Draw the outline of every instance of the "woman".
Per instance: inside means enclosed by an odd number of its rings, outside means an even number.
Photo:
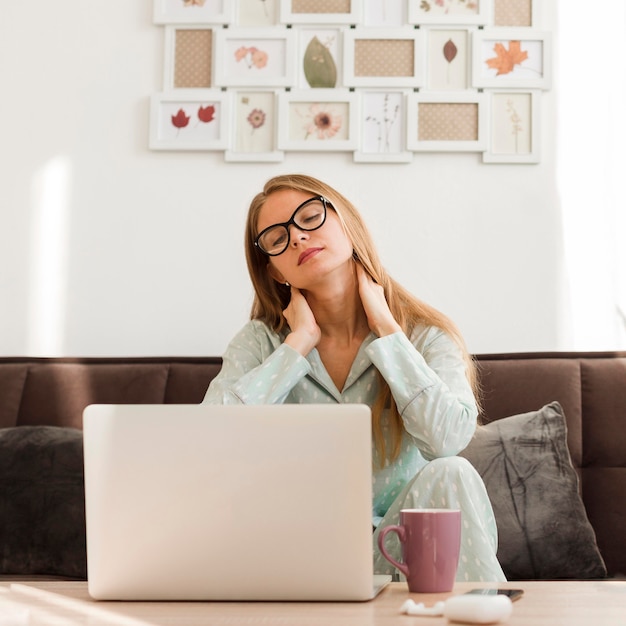
[[[505,580],[496,556],[497,533],[493,513],[481,478],[465,459],[454,456],[468,444],[476,428],[478,410],[472,389],[476,379],[473,366],[458,331],[445,316],[412,296],[384,271],[371,238],[356,208],[335,189],[309,176],[289,175],[272,178],[252,201],[248,215],[245,238],[247,265],[256,292],[250,320],[228,345],[219,375],[211,382],[204,401],[210,403],[367,403],[372,409],[374,471],[373,494],[373,525],[376,530],[397,522],[401,508],[461,508],[463,519],[461,557],[456,580],[487,581]],[[377,530],[374,534],[374,565],[376,573],[391,573],[393,568],[377,550]],[[391,536],[387,547],[398,559],[400,549]]]

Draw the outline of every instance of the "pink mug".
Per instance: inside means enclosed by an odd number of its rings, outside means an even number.
[[[461,536],[461,510],[441,509],[403,509],[400,513],[400,524],[388,526],[382,529],[378,537],[378,545],[382,555],[406,576],[409,591],[427,593],[449,592],[453,589],[459,560]],[[390,531],[397,534],[401,544],[403,563],[396,561],[385,549],[385,537]]]

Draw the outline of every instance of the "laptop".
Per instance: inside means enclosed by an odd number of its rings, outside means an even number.
[[[193,601],[362,601],[372,599],[391,577],[373,576],[371,509],[371,435],[370,408],[364,405],[89,405],[83,414],[88,578],[88,593],[96,600]]]

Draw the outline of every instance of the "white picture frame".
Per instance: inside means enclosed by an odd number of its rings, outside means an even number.
[[[407,0],[363,0],[363,9],[362,22],[363,26],[382,27],[398,27],[407,24]]]
[[[343,86],[354,87],[417,88],[423,86],[425,63],[422,30],[408,27],[395,29],[369,28],[358,28],[345,30],[343,37]],[[393,58],[394,48],[397,48],[403,58]],[[406,71],[401,69],[402,74],[397,74],[394,67],[406,67]],[[389,69],[389,73],[384,73],[384,69]]]
[[[236,24],[240,27],[264,27],[277,25],[279,17],[279,6],[280,0],[236,0]]]
[[[192,25],[231,24],[234,20],[234,0],[153,0],[153,20],[155,24],[187,24]]]
[[[213,67],[214,85],[220,87],[291,87],[295,82],[296,34],[292,29],[277,27],[265,29],[254,29],[236,28],[220,29],[214,32]]]
[[[407,99],[410,90],[373,88],[360,90],[358,94],[358,125],[359,141],[358,148],[353,154],[353,161],[363,163],[410,163],[413,159],[413,152],[406,149],[407,127],[406,129]]]
[[[487,105],[486,94],[466,91],[457,93],[441,92],[414,92],[409,94],[407,109],[407,149],[418,152],[482,152],[486,149],[487,131]]]
[[[437,26],[424,28],[425,48],[426,65],[425,88],[432,91],[463,91],[472,88],[471,72],[472,66],[472,39],[475,28],[458,26],[444,27]]]
[[[200,151],[223,150],[228,147],[229,137],[229,109],[225,91],[210,89],[208,90],[182,90],[153,94],[150,107],[150,134],[149,147],[154,150],[177,150]]]
[[[303,151],[354,151],[357,147],[356,94],[346,89],[311,89],[279,92],[279,131],[278,148],[282,150]]]
[[[539,9],[539,0],[491,0],[493,7],[493,20],[491,24],[494,27],[521,28],[530,28],[536,25],[536,16]],[[529,19],[525,21],[521,20],[525,13],[529,13]]]
[[[483,163],[540,163],[541,125],[541,90],[524,90],[512,89],[510,90],[490,90],[487,95],[489,99],[488,108],[488,136],[487,147],[483,155]]]
[[[343,50],[342,43],[343,32],[340,27],[330,26],[302,26],[296,29],[298,36],[298,50],[296,71],[298,88],[334,88],[342,85],[342,54]],[[320,64],[318,68],[307,68],[307,64]],[[334,85],[332,81],[333,72],[335,77]]]
[[[476,88],[518,88],[547,90],[551,88],[551,33],[532,29],[493,29],[476,30],[473,35],[472,85]]]
[[[293,9],[293,0],[280,0],[280,22],[284,24],[294,24],[339,25],[358,24],[361,20],[361,10],[362,0],[350,0],[350,9],[347,11],[340,10],[343,4],[343,0],[336,0],[338,10],[333,12],[319,12],[315,11],[307,12],[295,12]],[[329,0],[329,4],[332,4],[333,0]]]
[[[199,25],[165,25],[164,30],[164,64],[163,87],[165,91],[176,89],[208,89],[213,86],[212,82],[213,66],[212,59],[214,44],[214,31],[212,27]],[[195,63],[195,68],[181,70],[180,64],[177,60],[177,40],[189,34],[206,38],[206,56],[198,55],[197,51],[192,54],[186,55],[182,62]]]
[[[470,2],[463,0],[442,0],[438,2],[431,0],[408,0],[408,23],[416,25],[469,25],[484,26],[491,23],[492,15],[492,0],[474,0]]]
[[[230,149],[226,150],[224,156],[225,161],[234,162],[281,162],[284,158],[284,152],[277,149],[278,133],[278,95],[275,90],[267,89],[243,89],[230,92],[231,124],[231,134]]]

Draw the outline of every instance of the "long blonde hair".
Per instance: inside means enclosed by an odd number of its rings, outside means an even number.
[[[260,210],[269,196],[281,190],[293,190],[323,196],[332,204],[353,246],[354,256],[377,283],[381,285],[392,314],[407,336],[411,336],[413,329],[419,324],[436,326],[451,336],[458,344],[465,358],[467,376],[478,402],[478,385],[475,365],[456,326],[447,316],[415,297],[392,278],[383,267],[370,234],[359,212],[351,202],[330,186],[310,176],[297,174],[277,176],[268,180],[262,191],[253,198],[248,211],[245,236],[246,257],[248,269],[255,292],[250,318],[262,320],[277,333],[285,332],[287,324],[282,312],[289,304],[290,288],[273,279],[267,269],[268,259],[254,244]],[[379,373],[379,392],[372,410],[372,427],[374,442],[381,464],[387,459],[392,462],[399,455],[403,431],[402,421],[388,385]],[[389,409],[390,450],[385,443],[382,420],[385,409]]]

